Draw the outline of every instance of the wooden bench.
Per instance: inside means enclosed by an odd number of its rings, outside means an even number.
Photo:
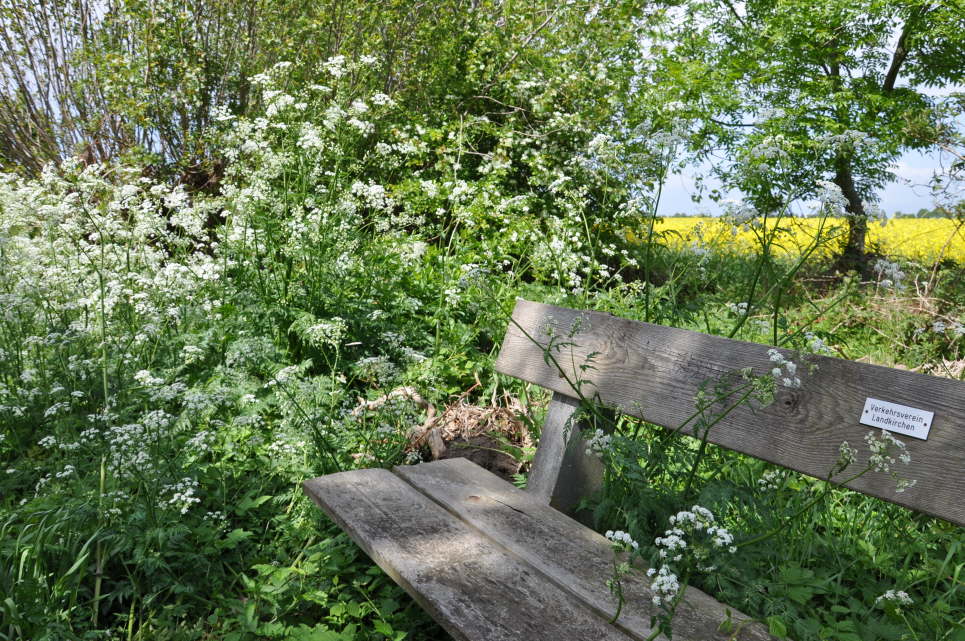
[[[750,366],[757,374],[772,371],[766,346],[526,301],[518,301],[496,364],[497,371],[552,389],[553,395],[525,492],[462,458],[394,468],[355,470],[305,481],[304,490],[385,572],[401,585],[456,639],[538,641],[648,639],[654,607],[648,578],[636,571],[623,580],[626,604],[616,624],[608,623],[617,605],[606,584],[612,573],[612,548],[606,539],[568,516],[581,498],[600,487],[600,461],[586,454],[579,427],[570,420],[579,404],[570,382],[582,380],[582,395],[669,429],[682,425],[694,411],[694,398],[701,384]],[[917,485],[897,494],[893,478],[884,473],[867,473],[848,487],[959,524],[965,524],[965,383],[815,355],[816,370],[799,372],[800,388],[779,386],[775,401],[765,408],[738,407],[710,430],[709,441],[817,477],[824,477],[838,458],[840,442],[862,443],[870,428],[860,423],[868,397],[934,413],[927,439],[905,438]],[[771,639],[762,625],[731,609],[691,587],[674,617],[674,640]],[[565,337],[577,330],[553,361],[545,357],[548,336]],[[721,623],[729,618],[737,632],[721,631]]]

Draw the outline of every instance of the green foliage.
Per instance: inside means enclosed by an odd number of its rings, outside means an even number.
[[[962,265],[898,265],[905,279],[830,282],[817,250],[838,238],[828,229],[789,259],[777,258],[777,228],[791,213],[785,201],[822,174],[805,163],[772,183],[777,206],[764,221],[746,208],[732,211],[732,224],[753,230],[759,251],[747,256],[698,237],[692,248],[677,250],[653,227],[664,181],[711,134],[694,103],[702,96],[721,109],[737,109],[719,83],[739,70],[669,53],[673,11],[621,2],[592,6],[548,2],[430,3],[115,3],[104,13],[70,14],[65,3],[52,4],[51,29],[70,33],[51,68],[31,72],[56,90],[50,113],[35,107],[40,95],[11,83],[11,73],[27,69],[29,53],[57,49],[36,34],[39,16],[23,3],[4,3],[1,28],[23,42],[2,52],[1,153],[20,173],[0,180],[0,639],[436,639],[443,633],[304,498],[299,483],[312,475],[413,460],[406,432],[426,418],[422,409],[404,400],[359,407],[406,384],[437,406],[481,382],[468,398],[482,404],[504,392],[525,397],[527,388],[494,376],[491,367],[515,296],[595,308],[630,317],[767,343],[802,347],[811,331],[847,359],[864,357],[962,378]],[[926,631],[961,628],[961,530],[833,490],[772,550],[754,547],[726,572],[696,578],[700,584],[794,638],[902,638],[911,623]],[[695,500],[714,506],[736,533],[766,532],[813,497],[813,482],[789,474],[768,501],[755,491],[763,464],[626,421],[613,449],[608,490],[596,510],[602,524],[628,525],[642,543],[662,529],[668,515]],[[906,590],[915,608],[874,600],[888,589]],[[739,376],[707,388],[710,396],[745,388]],[[796,150],[812,161],[830,151],[798,141]],[[92,144],[83,159],[42,167]],[[785,29],[786,47],[801,46],[802,36]],[[765,175],[748,164],[749,181]]]

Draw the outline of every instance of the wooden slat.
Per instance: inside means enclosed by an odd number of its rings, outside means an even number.
[[[333,474],[304,482],[304,489],[315,501],[366,553],[456,639],[479,641],[499,641],[583,639],[630,640],[628,636],[606,622],[572,596],[551,583],[536,570],[463,523],[388,470],[370,469]]]
[[[859,450],[859,465],[867,460],[868,451],[863,440],[871,428],[858,424],[867,396],[935,412],[928,441],[900,436],[913,460],[910,466],[898,465],[901,476],[918,481],[915,488],[896,494],[894,481],[888,474],[869,472],[848,487],[963,525],[965,513],[965,382],[821,356],[809,357],[818,368],[813,372],[799,371],[804,385],[799,389],[780,388],[774,403],[765,408],[740,407],[711,429],[709,441],[824,479],[837,458],[840,443],[846,440]],[[583,379],[585,397],[598,394],[603,403],[662,426],[676,429],[695,411],[694,398],[702,382],[712,384],[728,374],[751,366],[758,375],[771,371],[766,346],[623,319],[598,312],[580,311],[521,300],[517,305],[497,362],[497,370],[570,396],[578,396],[557,368],[543,359],[548,329],[572,344],[553,354],[571,380]],[[588,361],[593,368],[579,370]]]
[[[465,459],[450,460],[395,468],[397,474],[465,521],[530,564],[556,585],[565,589],[605,617],[612,617],[617,602],[607,588],[606,582],[612,575],[612,548],[605,538],[548,506],[538,498],[515,487]],[[696,588],[689,588],[673,620],[673,640],[678,641],[759,641],[772,638],[760,624],[746,623],[736,637],[718,631],[719,626],[727,617],[724,606]],[[653,594],[643,572],[635,572],[623,579],[626,603],[616,625],[637,640],[647,639],[651,631],[650,618],[657,609],[652,603]],[[731,619],[736,625],[747,618],[731,609]],[[569,634],[564,639],[585,638]]]

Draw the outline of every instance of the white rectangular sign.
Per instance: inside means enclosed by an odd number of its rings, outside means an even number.
[[[867,397],[860,420],[861,424],[879,428],[924,440],[927,439],[934,413],[927,411]]]

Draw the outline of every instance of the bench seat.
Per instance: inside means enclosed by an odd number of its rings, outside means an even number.
[[[457,458],[410,466],[349,471],[305,481],[305,491],[367,554],[455,638],[478,641],[644,640],[651,636],[652,593],[643,572],[635,572],[623,579],[626,603],[616,624],[608,624],[617,605],[606,584],[611,575],[613,554],[610,543],[602,536],[529,494],[469,461]],[[682,641],[740,640],[753,641],[771,638],[761,626],[696,589],[689,587],[674,619],[674,639]],[[722,632],[720,625],[729,619],[733,633]]]

